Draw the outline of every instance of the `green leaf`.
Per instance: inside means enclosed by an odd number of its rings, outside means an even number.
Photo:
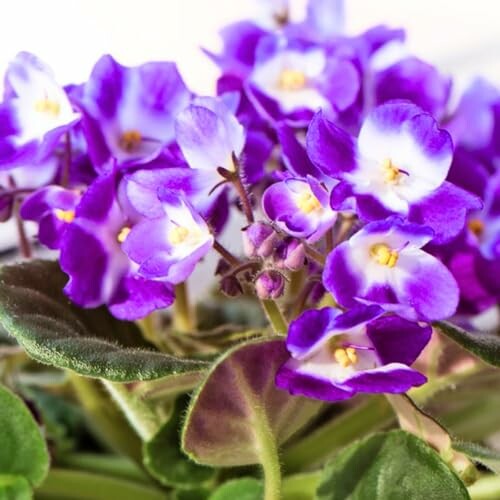
[[[447,322],[437,322],[433,325],[461,346],[468,351],[487,363],[500,368],[500,336],[496,335],[477,332],[472,333]]]
[[[4,475],[0,475],[0,500],[31,500],[32,496],[31,488],[27,480],[23,476]]]
[[[465,454],[475,461],[480,463],[495,473],[500,474],[500,453],[496,451],[475,443],[459,441],[456,441],[452,443],[454,449]]]
[[[218,488],[210,495],[209,500],[262,500],[264,491],[262,482],[254,478],[241,478],[229,481]]]
[[[209,366],[204,362],[195,360],[180,359],[147,349],[152,347],[143,338],[138,328],[134,323],[116,320],[104,307],[93,309],[82,309],[71,303],[62,291],[67,279],[56,262],[37,260],[16,265],[3,267],[0,271],[0,324],[19,341],[31,357],[40,362],[72,370],[82,375],[121,382],[156,379],[171,374],[199,371]]]
[[[5,388],[0,385],[0,474],[23,476],[33,486],[39,485],[44,479],[47,473],[49,465],[49,457],[46,445],[39,428],[32,415],[21,399]]]
[[[210,492],[207,488],[194,488],[192,489],[180,489],[175,491],[173,495],[173,500],[206,500],[209,498]]]
[[[171,417],[150,441],[146,442],[143,447],[144,465],[154,478],[164,485],[173,487],[190,488],[197,486],[213,478],[215,471],[210,468],[196,464],[180,451],[180,434],[182,415],[185,408],[184,398],[180,398],[176,403]]]
[[[333,462],[326,466],[323,477],[317,492],[318,500],[394,500],[409,499],[468,500],[470,497],[464,485],[442,460],[436,452],[420,439],[402,430],[397,430],[389,432],[376,434],[354,443],[339,453]]]
[[[183,430],[182,442],[184,450],[197,462],[215,466],[235,466],[262,463],[262,455],[266,452],[264,443],[269,439],[274,439],[278,445],[284,442],[314,416],[321,406],[319,402],[290,395],[286,392],[275,387],[275,376],[278,369],[289,357],[284,341],[280,339],[255,340],[239,346],[225,353],[212,368],[208,376],[192,399]]]

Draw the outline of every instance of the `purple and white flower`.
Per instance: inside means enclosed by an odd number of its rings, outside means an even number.
[[[77,304],[84,307],[95,307],[106,304],[115,317],[131,320],[144,317],[155,309],[167,307],[175,300],[171,284],[145,278],[137,274],[136,267],[121,249],[130,231],[131,220],[122,210],[116,199],[116,176],[112,173],[99,178],[87,189],[75,211],[74,218],[65,230],[60,243],[61,252],[60,261],[61,267],[70,277],[65,289],[66,294]]]
[[[412,103],[401,101],[392,101],[376,108],[364,122],[357,141],[318,112],[309,126],[307,138],[307,150],[312,162],[327,175],[342,181],[332,192],[332,208],[341,208],[347,199],[354,197],[358,214],[365,220],[378,220],[393,214],[405,215],[410,221],[431,226],[435,231],[435,243],[442,243],[456,236],[464,227],[467,211],[481,208],[481,201],[470,193],[446,181],[453,154],[453,147],[450,135],[445,130],[439,129],[435,120]]]
[[[138,273],[142,276],[149,279],[160,279],[169,283],[176,284],[183,282],[190,276],[199,260],[203,258],[213,246],[214,239],[207,225],[200,215],[186,202],[175,197],[171,197],[169,201],[163,205],[164,215],[154,219],[144,220],[135,225],[127,236],[123,246],[125,252],[131,260],[138,264]]]
[[[327,259],[323,275],[324,285],[333,295],[339,304],[346,307],[353,307],[360,304],[378,304],[385,308],[411,320],[432,321],[451,317],[457,308],[459,293],[457,283],[447,268],[436,258],[420,249],[433,239],[433,232],[431,228],[407,223],[397,217],[391,217],[386,220],[370,223],[346,241],[335,248]]]
[[[285,179],[270,186],[264,193],[262,200],[262,207],[268,218],[276,223],[283,231],[292,236],[300,238],[306,238],[308,242],[313,243],[317,241],[334,225],[337,214],[330,208],[329,199],[329,193],[322,184],[309,175],[306,179],[290,177]]]
[[[273,121],[287,120],[295,125],[307,124],[315,111],[322,109],[331,114],[347,109],[355,100],[360,87],[358,72],[352,63],[346,59],[329,56],[322,47],[305,47],[298,44],[284,47],[281,39],[269,39],[262,42],[254,68],[247,82],[248,92],[258,110],[267,118]]]
[[[4,167],[11,167],[28,163],[44,161],[58,144],[62,135],[80,120],[80,115],[74,111],[66,92],[56,81],[51,69],[33,55],[26,52],[20,52],[9,65],[5,78],[5,100],[0,106],[0,165]]]
[[[63,235],[75,217],[75,210],[80,200],[81,196],[79,192],[52,185],[38,190],[25,199],[21,207],[20,213],[23,219],[37,222],[39,226],[38,235],[39,241],[49,248],[56,249],[60,247]]]
[[[384,310],[377,306],[361,306],[346,313],[333,308],[307,311],[291,323],[286,343],[292,357],[279,370],[276,377],[277,386],[294,394],[329,401],[336,401],[350,398],[359,392],[378,393],[401,393],[426,382],[426,377],[410,367],[430,339],[431,333],[431,326],[422,326],[395,316],[382,316]]]
[[[84,112],[83,125],[91,158],[97,169],[110,168],[114,162],[122,166],[145,163],[157,157],[165,146],[169,145],[175,138],[174,121],[177,114],[189,104],[190,95],[174,63],[168,62],[153,62],[134,67],[126,67],[121,65],[110,56],[103,56],[96,64],[89,79],[83,87],[80,105]]]

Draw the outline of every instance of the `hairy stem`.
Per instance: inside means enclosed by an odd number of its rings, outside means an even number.
[[[122,411],[126,419],[135,430],[139,436],[143,441],[147,441],[151,439],[160,427],[160,422],[158,417],[149,405],[143,401],[129,390],[125,384],[102,380],[104,386]]]
[[[186,282],[177,284],[175,288],[174,315],[173,314],[174,327],[177,331],[184,332],[192,332],[196,326],[195,313],[194,308],[190,307],[189,296]]]
[[[214,240],[213,248],[230,264],[233,266],[240,266],[241,264],[240,260],[237,258],[230,252],[221,244],[218,241]]]
[[[285,335],[287,333],[288,329],[287,321],[284,317],[282,312],[277,303],[273,300],[267,299],[268,300],[263,299],[261,302],[263,308],[275,334]]]

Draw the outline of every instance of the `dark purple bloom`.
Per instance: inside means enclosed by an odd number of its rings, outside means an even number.
[[[450,136],[446,131],[439,129],[435,120],[415,105],[404,101],[392,101],[376,108],[364,122],[357,141],[318,113],[310,124],[307,137],[307,150],[312,162],[327,175],[343,180],[332,192],[332,208],[343,208],[346,198],[355,197],[357,211],[363,220],[382,219],[392,214],[407,216],[410,221],[428,225],[435,230],[435,242],[442,243],[457,235],[464,227],[467,212],[481,207],[481,201],[472,194],[445,181],[452,160],[453,148]]]
[[[259,257],[266,258],[272,255],[278,244],[280,239],[276,231],[271,225],[260,221],[252,224],[243,230],[243,245],[245,253],[248,257]]]
[[[26,52],[20,52],[9,65],[5,78],[5,100],[0,106],[0,165],[9,167],[44,161],[57,145],[62,135],[67,131],[80,119],[80,115],[74,112],[68,97],[62,87],[57,84],[51,70],[33,55]]]
[[[336,401],[350,398],[359,392],[376,393],[401,393],[426,382],[426,377],[409,367],[415,360],[430,339],[431,333],[431,326],[422,326],[395,316],[381,316],[384,311],[376,306],[361,306],[346,313],[333,308],[306,311],[297,319],[290,324],[287,346],[292,358],[278,371],[276,378],[277,386],[294,394],[329,401]]]
[[[266,270],[258,275],[255,281],[255,291],[258,297],[263,300],[272,299],[276,299],[282,296],[285,288],[285,280],[283,276],[280,272],[273,270]]]
[[[361,303],[374,303],[382,306],[412,320],[430,321],[448,318],[454,314],[458,305],[459,292],[457,284],[450,272],[439,260],[420,249],[432,240],[433,232],[430,228],[406,223],[400,218],[392,217],[383,221],[370,223],[348,240],[336,247],[327,259],[323,276],[325,286],[342,306],[353,307]]]
[[[112,159],[120,165],[127,165],[143,163],[150,161],[159,155],[164,147],[174,140],[174,118],[189,103],[190,95],[174,63],[168,62],[148,63],[135,67],[126,67],[119,64],[110,56],[103,56],[96,64],[88,81],[83,88],[80,104],[85,113],[83,123],[91,158],[98,170],[112,165]]]
[[[65,189],[58,186],[48,186],[37,191],[25,199],[21,208],[21,216],[26,220],[36,221],[39,225],[38,237],[41,243],[52,249],[56,249],[60,247],[62,238],[66,230],[73,221],[75,217],[75,209],[80,200],[81,194],[77,191]]]
[[[67,227],[62,238],[60,262],[62,268],[70,278],[64,290],[74,302],[84,307],[95,307],[106,304],[114,315],[122,319],[137,319],[143,317],[158,308],[167,307],[174,301],[173,287],[168,283],[150,280],[137,275],[134,265],[123,251],[122,246],[130,231],[130,226],[132,222],[122,210],[116,199],[116,179],[114,174],[109,174],[96,180],[85,193],[75,211],[75,218]]]

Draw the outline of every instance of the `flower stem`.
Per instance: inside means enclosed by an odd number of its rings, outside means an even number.
[[[277,303],[273,300],[268,299],[268,300],[263,299],[261,302],[262,306],[271,325],[273,330],[275,334],[285,335],[288,330],[288,326],[282,312]]]
[[[240,266],[241,264],[240,260],[237,258],[230,252],[221,244],[218,241],[214,240],[213,247],[227,262],[233,266]]]
[[[194,309],[190,307],[188,290],[186,281],[175,286],[175,291],[174,314],[173,318],[174,322],[174,328],[180,332],[192,332],[195,328],[196,322]]]
[[[149,405],[143,401],[129,390],[125,384],[102,380],[103,384],[107,390],[124,414],[127,420],[143,441],[147,441],[151,439],[158,430],[160,426],[160,422],[158,417]]]
[[[281,500],[281,475],[278,449],[275,437],[263,410],[256,406],[255,411],[257,417],[255,421],[255,434],[259,442],[260,448],[260,457],[264,475],[264,496],[263,500]]]
[[[500,476],[496,475],[487,475],[480,479],[468,488],[468,491],[472,500],[497,500],[500,496]]]
[[[307,256],[321,265],[324,266],[326,260],[325,256],[318,251],[316,249],[309,245],[304,245],[306,256]]]
[[[112,402],[107,394],[98,380],[87,378],[68,371],[68,377],[73,390],[83,409],[90,428],[98,439],[106,448],[127,456],[136,462],[141,463],[141,443],[137,436],[132,433],[130,427],[124,417]]]
[[[68,469],[62,469],[52,468],[45,481],[36,491],[36,498],[41,500],[45,499],[47,500],[57,498],[70,498],[74,500],[106,500],[119,498],[121,500],[135,500],[139,498],[142,500],[163,500],[168,497],[165,492],[151,485],[147,485],[128,480],[120,479],[99,474]]]

